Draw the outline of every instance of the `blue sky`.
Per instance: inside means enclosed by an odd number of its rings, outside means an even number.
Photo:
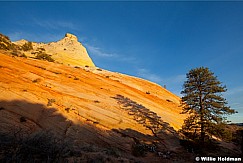
[[[186,80],[185,75],[190,69],[202,66],[208,67],[229,90],[223,94],[232,108],[237,110],[239,113],[229,117],[232,122],[243,122],[243,30],[243,2],[137,2],[133,2],[0,2],[0,33],[8,35],[13,42],[23,38],[30,41],[41,42],[48,42],[60,40],[68,32],[72,33],[78,36],[79,40],[87,49],[89,54],[97,66],[106,69],[148,79],[163,86],[166,85],[167,89],[180,96],[183,83]]]

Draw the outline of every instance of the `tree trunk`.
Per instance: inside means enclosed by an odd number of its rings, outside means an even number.
[[[200,144],[203,148],[204,145],[205,137],[205,130],[204,126],[205,128],[204,123],[204,107],[202,99],[202,94],[201,89],[199,89],[200,91],[200,117],[201,129],[200,140]]]
[[[201,126],[201,131],[200,144],[203,148],[204,145],[205,139],[205,137],[204,124],[201,118],[201,123],[202,121]],[[202,119],[202,116],[201,117]]]

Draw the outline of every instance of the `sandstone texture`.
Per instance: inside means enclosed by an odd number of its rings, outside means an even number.
[[[85,47],[79,42],[77,37],[75,35],[68,33],[66,33],[65,37],[59,41],[55,42],[45,43],[38,43],[32,42],[33,48],[34,49],[28,52],[25,52],[26,55],[31,57],[35,56],[35,53],[41,50],[43,51],[52,57],[56,62],[72,66],[86,66],[95,67],[95,65],[92,60],[89,56]],[[28,41],[22,39],[13,43],[21,46]]]
[[[179,146],[179,141],[176,132],[182,125],[185,115],[181,115],[180,98],[157,84],[138,78],[93,67],[76,68],[61,64],[28,58],[13,57],[0,53],[0,109],[0,125],[1,131],[9,132],[10,128],[21,128],[29,132],[36,132],[42,130],[47,130],[53,132],[65,141],[74,141],[79,150],[78,145],[91,144],[104,148],[116,148],[132,156],[132,146],[137,141],[149,144],[157,143],[158,150],[164,150],[177,151]],[[161,140],[154,136],[153,131],[147,127],[154,127],[152,123],[161,123]],[[159,163],[162,159],[154,154],[139,160],[146,160],[157,159]],[[76,40],[73,36],[71,39]]]
[[[188,152],[189,144],[184,149],[180,144],[180,137],[178,131],[187,115],[181,113],[181,98],[157,84],[143,79],[119,73],[109,71],[96,67],[89,56],[86,50],[74,35],[67,33],[62,40],[46,44],[42,43],[32,43],[22,40],[12,43],[8,37],[0,34],[0,135],[0,162],[12,162],[17,161],[22,162],[122,162],[150,162],[192,162],[196,154]],[[225,156],[229,153],[238,155],[241,151],[232,143],[228,143],[221,141],[221,147],[225,149],[212,152]],[[56,149],[56,154],[51,149]],[[44,139],[38,139],[44,135]],[[31,160],[33,156],[37,160]]]

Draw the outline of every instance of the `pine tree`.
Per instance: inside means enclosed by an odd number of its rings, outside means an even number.
[[[226,122],[226,117],[224,116],[236,113],[236,111],[227,106],[227,101],[222,97],[222,93],[227,91],[226,86],[222,86],[221,83],[208,68],[200,67],[201,68],[196,68],[189,71],[186,76],[188,81],[185,81],[183,86],[184,90],[180,93],[183,93],[182,102],[183,109],[182,114],[189,114],[189,117],[185,120],[183,125],[181,131],[186,137],[199,142],[203,147],[206,137],[214,135],[217,136],[224,136],[224,131],[222,127]]]

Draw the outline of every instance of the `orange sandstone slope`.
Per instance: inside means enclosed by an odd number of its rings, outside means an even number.
[[[181,127],[185,116],[181,115],[180,98],[157,84],[138,78],[118,73],[111,72],[94,67],[76,68],[60,64],[28,58],[13,57],[0,53],[0,124],[1,130],[7,130],[13,126],[21,127],[33,132],[42,129],[50,130],[56,133],[60,136],[74,140],[76,144],[80,141],[87,143],[94,143],[99,141],[99,145],[108,144],[130,152],[134,137],[139,140],[139,133],[145,135],[153,135],[151,128],[154,127],[151,121],[158,122],[164,126],[165,137]],[[179,148],[178,140],[175,136],[171,141],[164,141],[166,148],[172,149]],[[129,135],[130,139],[123,138],[125,133],[118,135],[122,131]],[[90,130],[90,124],[95,127]]]
[[[79,120],[71,113],[67,114],[66,108],[74,108],[84,118],[94,119],[109,129],[116,128],[130,128],[143,131],[130,117],[129,115],[122,110],[118,102],[114,97],[121,95],[128,98],[137,103],[142,105],[151,111],[156,113],[164,121],[170,124],[175,130],[179,129],[183,122],[184,116],[180,114],[181,110],[180,106],[180,98],[167,90],[156,84],[142,79],[118,73],[111,72],[95,68],[85,68],[85,69],[69,67],[64,65],[32,59],[16,58],[1,54],[0,66],[1,70],[0,77],[0,100],[4,100],[8,101],[15,100],[22,100],[47,105],[49,99],[54,99],[53,106],[63,115],[76,121]]]

